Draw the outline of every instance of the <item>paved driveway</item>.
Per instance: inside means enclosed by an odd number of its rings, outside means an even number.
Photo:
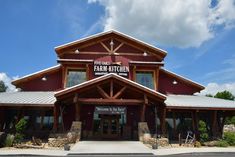
[[[142,143],[138,141],[80,141],[74,145],[69,153],[70,154],[74,154],[72,153],[79,154],[135,154],[150,155],[152,154],[151,150]]]

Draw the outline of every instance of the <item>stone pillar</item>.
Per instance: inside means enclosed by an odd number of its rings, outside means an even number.
[[[68,137],[69,142],[74,143],[80,141],[81,137],[82,126],[82,122],[78,121],[73,121],[71,126],[70,130],[67,135]]]
[[[138,131],[139,141],[143,142],[144,140],[144,134],[149,134],[149,129],[147,123],[148,122],[139,122],[138,125]]]

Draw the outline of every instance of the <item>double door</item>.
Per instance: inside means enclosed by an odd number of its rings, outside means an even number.
[[[116,139],[120,138],[120,127],[119,123],[120,115],[101,115],[101,135],[103,139]]]

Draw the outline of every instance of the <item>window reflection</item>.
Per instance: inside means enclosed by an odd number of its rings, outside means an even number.
[[[153,72],[136,72],[136,82],[142,85],[151,89],[154,89],[154,76]]]
[[[77,70],[71,69],[69,70],[68,70],[67,74],[67,78],[66,87],[70,87],[81,83],[86,81],[86,71],[84,70]]]

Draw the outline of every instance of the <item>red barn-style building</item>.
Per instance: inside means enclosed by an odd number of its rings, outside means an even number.
[[[223,128],[224,120],[227,116],[234,115],[235,105],[234,101],[229,101],[201,96],[193,95],[204,89],[202,85],[165,69],[163,61],[167,54],[167,52],[149,44],[117,31],[113,30],[97,34],[62,45],[55,48],[58,65],[23,77],[13,81],[12,84],[21,89],[20,92],[0,94],[0,129],[6,131],[10,129],[13,123],[24,117],[28,120],[28,126],[27,131],[32,134],[45,135],[51,131],[58,132],[64,132],[70,129],[73,122],[77,121],[81,122],[81,138],[85,140],[88,139],[136,140],[140,131],[141,123],[146,127],[145,131],[154,134],[156,133],[173,139],[177,137],[179,133],[184,133],[189,129],[198,134],[198,121],[203,120],[207,123],[211,136],[217,136],[221,134]]]

